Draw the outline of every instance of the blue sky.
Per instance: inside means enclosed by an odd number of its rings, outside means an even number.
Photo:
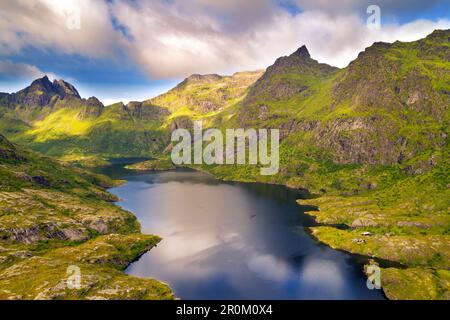
[[[427,1],[404,0],[394,1],[377,1],[381,11],[381,29],[369,30],[366,25],[367,7],[373,1],[355,0],[332,1],[328,0],[234,0],[221,1],[215,0],[72,0],[68,1],[48,0],[26,1],[22,3],[11,0],[3,0],[0,7],[0,91],[9,92],[20,90],[35,78],[48,73],[50,77],[62,78],[74,84],[84,97],[97,96],[106,104],[118,101],[143,100],[164,92],[192,73],[209,73],[230,74],[237,71],[265,68],[281,55],[287,55],[303,44],[307,45],[313,57],[322,62],[343,67],[356,57],[357,53],[375,41],[415,40],[426,35],[436,28],[450,28],[450,1],[431,0]]]

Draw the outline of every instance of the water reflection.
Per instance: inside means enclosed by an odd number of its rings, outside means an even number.
[[[310,222],[295,202],[302,194],[297,191],[277,186],[220,182],[206,174],[190,171],[180,171],[151,174],[130,174],[116,165],[108,173],[115,177],[126,177],[128,184],[110,191],[124,199],[119,204],[137,215],[145,233],[153,233],[162,236],[163,240],[158,246],[128,268],[127,274],[156,278],[169,283],[178,297],[185,299],[382,299],[381,291],[368,291],[360,266],[349,256],[319,244],[309,237],[301,226]]]

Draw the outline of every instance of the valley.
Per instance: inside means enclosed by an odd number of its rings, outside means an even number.
[[[117,103],[106,107],[96,98],[83,99],[72,85],[61,80],[52,82],[46,77],[36,80],[24,90],[12,94],[0,93],[0,134],[0,165],[1,183],[0,236],[0,297],[36,298],[38,292],[25,293],[19,283],[28,283],[33,272],[43,276],[31,285],[46,293],[45,298],[173,298],[169,288],[160,282],[126,276],[121,272],[129,263],[155,245],[161,239],[141,234],[135,216],[110,203],[118,199],[104,190],[117,182],[79,168],[106,165],[109,159],[125,157],[156,158],[160,161],[133,165],[129,169],[146,170],[174,169],[167,160],[173,147],[170,143],[170,132],[180,128],[192,130],[194,121],[202,121],[205,128],[219,128],[222,132],[230,128],[280,129],[280,169],[276,176],[260,176],[260,167],[248,165],[191,165],[195,169],[207,172],[224,181],[255,182],[286,186],[299,190],[308,190],[314,197],[299,200],[298,205],[320,224],[307,228],[314,237],[332,248],[371,258],[393,262],[390,266],[382,266],[382,289],[389,299],[450,299],[450,196],[448,128],[450,117],[450,30],[437,30],[425,38],[414,42],[374,43],[345,68],[340,69],[315,61],[304,46],[289,56],[282,57],[264,71],[237,73],[231,76],[193,75],[165,94],[143,102]],[[86,269],[92,282],[74,296],[60,289],[50,270],[65,274],[65,265],[73,262]],[[124,289],[124,282],[133,283],[130,293]]]

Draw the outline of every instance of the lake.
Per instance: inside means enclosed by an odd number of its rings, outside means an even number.
[[[295,201],[304,196],[300,191],[273,185],[222,182],[207,174],[190,170],[153,173],[137,173],[125,170],[122,162],[116,161],[111,167],[103,168],[102,172],[112,177],[127,180],[127,184],[109,191],[122,199],[117,205],[133,212],[140,221],[144,233],[160,235],[163,239],[160,244],[128,267],[126,272],[131,275],[154,278],[168,283],[180,299],[385,299],[381,290],[369,290],[366,286],[366,278],[362,270],[362,262],[348,254],[333,250],[312,238],[303,227],[313,225],[312,219],[303,213]]]

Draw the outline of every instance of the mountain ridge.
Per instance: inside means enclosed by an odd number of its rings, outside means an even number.
[[[308,77],[318,77],[327,76],[340,69],[323,63],[319,63],[311,57],[307,48],[303,45],[293,53],[291,55],[278,58],[273,65],[267,68],[262,77],[255,82],[250,89],[248,94],[244,101],[244,105],[250,105],[257,99],[263,97],[263,99],[272,99],[277,100],[283,98],[287,98],[306,90],[310,85]]]
[[[99,115],[81,116],[82,107],[63,103],[53,110],[45,110],[22,127],[22,110],[0,109],[0,129],[15,141],[25,144],[40,152],[60,157],[82,155],[107,157],[136,156],[164,157],[163,150],[168,150],[171,129],[192,127],[193,120],[202,120],[205,128],[274,128],[280,130],[280,172],[274,176],[260,176],[255,166],[201,166],[195,168],[207,171],[224,180],[281,184],[308,190],[320,198],[299,201],[301,205],[318,206],[320,211],[309,212],[321,225],[311,229],[315,237],[332,247],[375,259],[392,261],[403,265],[404,269],[382,265],[382,272],[386,275],[384,289],[390,298],[449,299],[450,277],[448,262],[450,258],[448,201],[450,197],[448,161],[450,157],[448,143],[450,112],[450,30],[437,30],[425,38],[411,42],[377,43],[367,48],[345,68],[341,69],[316,62],[303,46],[289,56],[279,58],[263,72],[236,74],[232,76],[206,75],[192,75],[166,93],[150,100],[105,107]],[[372,234],[361,240],[361,234]],[[338,230],[337,225],[348,227]]]

